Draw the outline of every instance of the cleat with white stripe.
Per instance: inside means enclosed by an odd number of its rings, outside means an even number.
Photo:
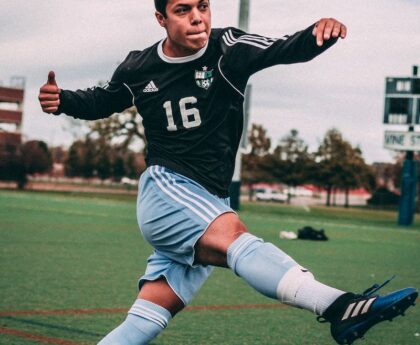
[[[338,344],[351,344],[356,340],[363,337],[368,330],[376,324],[386,320],[392,321],[392,319],[400,315],[404,315],[405,310],[412,306],[418,295],[417,289],[411,287],[392,292],[384,296],[372,295],[389,282],[392,278],[380,286],[376,284],[367,290],[362,294],[347,293],[339,297],[325,312],[322,316],[318,317],[318,322],[331,322],[331,335]]]

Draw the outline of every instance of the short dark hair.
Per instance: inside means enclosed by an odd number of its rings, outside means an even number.
[[[165,18],[167,15],[166,11],[166,7],[168,2],[168,0],[154,0],[155,6],[156,11],[160,12]]]

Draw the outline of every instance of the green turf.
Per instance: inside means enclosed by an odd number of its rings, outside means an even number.
[[[135,197],[126,196],[0,191],[0,220],[1,246],[0,269],[1,311],[119,308],[129,309],[136,295],[136,281],[144,271],[146,259],[151,252],[151,247],[144,242],[138,230],[135,217]],[[361,291],[376,282],[381,282],[393,274],[397,274],[397,278],[382,290],[385,292],[407,286],[420,286],[420,225],[404,228],[396,226],[396,214],[392,212],[319,208],[306,209],[270,204],[244,204],[240,216],[254,233],[277,245],[314,272],[319,280],[345,290]],[[156,345],[179,344],[332,344],[327,324],[318,324],[310,313],[290,308],[246,308],[230,310],[187,310],[176,317],[165,332],[152,343]],[[123,312],[63,315],[1,315],[0,326],[36,335],[68,340],[78,344],[94,344],[125,317]],[[217,269],[193,301],[192,306],[216,306],[277,303],[259,295],[228,270]],[[379,325],[368,333],[365,344],[392,344],[405,345],[420,344],[420,307],[408,310],[408,317]],[[280,230],[294,230],[305,225],[324,228],[331,241],[325,243],[279,240]],[[38,344],[42,342],[4,334],[0,330],[0,344]]]

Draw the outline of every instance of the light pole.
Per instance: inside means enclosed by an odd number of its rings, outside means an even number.
[[[236,156],[234,175],[233,174],[232,182],[230,187],[230,191],[231,207],[235,210],[240,210],[240,199],[241,177],[242,149],[245,149],[247,144],[247,131],[248,125],[249,113],[251,94],[251,85],[248,85],[245,93],[244,110],[244,125],[242,137],[239,149]],[[249,21],[249,14],[250,0],[240,0],[239,19],[238,25],[240,29],[244,31],[248,31]]]
[[[239,22],[238,26],[240,27],[238,28],[244,31],[248,31],[249,19],[249,11],[250,1],[248,0],[241,0],[240,3]]]

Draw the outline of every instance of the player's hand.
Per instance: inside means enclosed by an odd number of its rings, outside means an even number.
[[[337,38],[339,37],[343,39],[347,36],[347,30],[346,26],[341,23],[333,18],[323,18],[317,22],[313,30],[312,34],[316,37],[316,41],[318,46],[323,46],[324,41],[328,41],[331,37],[333,38]]]
[[[46,113],[53,113],[57,111],[60,104],[59,96],[62,89],[59,89],[55,80],[55,74],[53,71],[49,71],[47,83],[43,85],[40,89],[39,96],[38,98],[43,111]]]

